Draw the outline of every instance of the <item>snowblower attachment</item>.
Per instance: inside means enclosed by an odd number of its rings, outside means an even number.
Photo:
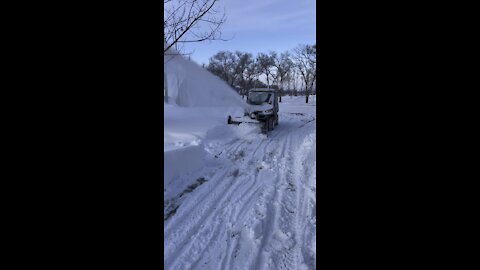
[[[228,118],[228,124],[233,124],[250,123],[261,123],[261,122],[255,119],[251,119],[251,118],[247,116],[241,117],[233,117],[229,115]]]

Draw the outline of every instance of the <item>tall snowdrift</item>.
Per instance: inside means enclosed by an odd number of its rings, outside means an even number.
[[[165,61],[164,65],[168,88],[169,103],[173,103],[183,107],[208,107],[212,106],[229,107],[240,107],[245,108],[246,104],[242,98],[227,84],[219,78],[194,62],[188,60],[179,55],[174,56],[165,56]]]
[[[227,123],[228,115],[242,114],[247,105],[240,96],[226,83],[199,65],[178,55],[173,56],[166,56],[164,64],[166,81],[168,85],[168,103],[164,107],[164,168],[164,194],[166,198],[171,198],[177,195],[195,180],[184,176],[196,171],[204,167],[207,153],[203,143],[207,136],[214,136],[231,128]]]

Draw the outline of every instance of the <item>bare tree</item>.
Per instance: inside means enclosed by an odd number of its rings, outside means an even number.
[[[271,51],[269,55],[268,55],[264,53],[259,53],[256,60],[260,70],[262,71],[262,73],[266,75],[267,85],[269,88],[270,86],[270,77],[274,78],[275,74],[273,69],[275,66],[275,61],[276,53]]]
[[[309,96],[316,80],[316,45],[300,45],[294,49],[294,55],[295,65],[300,74],[304,84],[306,95],[306,103],[308,103]]]
[[[291,88],[291,96],[294,96],[294,94],[296,95],[297,88],[298,76],[298,72],[296,68],[295,67],[295,63],[294,66],[291,70],[289,78],[291,83],[290,90]]]
[[[280,56],[275,55],[274,60],[276,69],[275,80],[277,83],[279,87],[280,93],[279,98],[279,102],[281,102],[281,97],[282,97],[281,93],[284,89],[284,84],[288,81],[290,72],[293,67],[293,61],[291,60],[289,52],[286,52],[279,55]]]
[[[257,85],[261,86],[261,82],[258,79],[262,72],[259,66],[257,61],[255,61],[255,60],[251,54],[250,55],[250,59],[249,59],[247,67],[244,74],[245,74],[246,84],[245,91],[251,88],[255,88]]]
[[[174,48],[177,52],[181,51],[180,44],[192,42],[200,42],[208,40],[221,40],[220,26],[226,21],[225,13],[220,13],[214,8],[219,0],[164,0],[164,55],[170,48]]]
[[[252,54],[238,51],[236,51],[235,54],[238,60],[237,64],[235,68],[235,73],[238,74],[238,83],[242,89],[240,94],[243,96],[245,95],[248,87],[255,75],[257,70],[254,64],[255,64]]]
[[[245,95],[247,89],[258,87],[266,87],[278,89],[282,93],[288,88],[291,95],[297,95],[299,91],[306,94],[306,103],[308,103],[309,97],[313,92],[316,86],[316,45],[300,45],[293,50],[293,56],[289,51],[279,54],[273,51],[267,53],[259,53],[255,59],[252,54],[244,52],[236,51],[234,53],[227,51],[220,51],[209,59],[208,70],[219,77],[233,87],[237,88],[239,94]],[[263,74],[266,76],[267,86],[259,80],[259,76]]]
[[[216,75],[232,86],[234,86],[236,77],[235,72],[236,60],[235,56],[232,52],[226,51],[220,51],[209,59],[209,63],[207,67],[207,70]]]

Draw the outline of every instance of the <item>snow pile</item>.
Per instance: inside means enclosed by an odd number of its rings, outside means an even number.
[[[246,104],[240,96],[227,84],[219,78],[194,62],[188,60],[179,55],[166,56],[164,65],[165,71],[165,76],[167,81],[169,102],[172,102],[180,106],[187,107],[196,107],[200,106],[205,107],[211,106],[230,107],[240,107],[245,108]]]
[[[249,141],[251,141],[259,138],[263,139],[267,137],[265,135],[261,133],[261,129],[259,125],[246,123],[242,123],[237,126],[239,127],[234,130],[237,138],[242,139]]]
[[[165,75],[168,92],[168,103],[164,103],[164,196],[170,198],[179,195],[181,191],[191,184],[196,180],[187,176],[190,173],[195,172],[206,166],[205,140],[212,138],[220,139],[233,133],[231,126],[227,125],[227,119],[229,115],[243,115],[246,105],[245,101],[229,86],[219,78],[195,63],[184,58],[180,55],[166,56],[164,65]]]
[[[227,125],[228,115],[235,115],[243,112],[241,108],[235,107],[218,107],[214,108],[194,107],[182,107],[166,104],[164,108],[164,145],[166,151],[175,148],[191,145],[197,145],[202,141],[208,137],[223,137],[225,132],[227,132],[233,126]]]

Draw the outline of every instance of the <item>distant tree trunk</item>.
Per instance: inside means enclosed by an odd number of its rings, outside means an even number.
[[[309,92],[308,85],[306,85],[306,91],[305,89],[306,99],[306,103],[308,103],[309,97]]]
[[[294,96],[294,92],[296,88],[295,84],[296,82],[295,78],[293,81],[293,84],[290,85],[290,89],[291,91],[290,95],[293,96]]]
[[[168,88],[167,77],[165,71],[164,72],[164,102],[168,103]]]
[[[281,104],[282,100],[282,95],[283,83],[281,79],[280,84],[280,86],[278,91],[279,93],[279,101]]]
[[[307,89],[307,94],[306,92],[307,97],[306,99],[306,103],[308,103],[308,95],[312,93],[313,92],[313,88],[315,80],[315,76],[314,76],[311,82],[309,87],[305,88]]]

